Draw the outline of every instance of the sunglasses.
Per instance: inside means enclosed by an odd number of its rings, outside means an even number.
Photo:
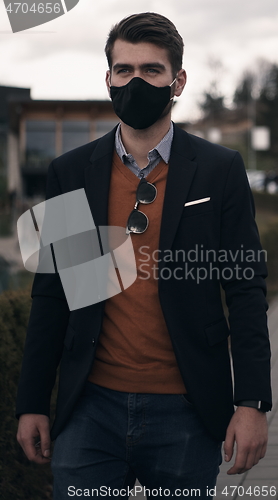
[[[126,234],[134,233],[139,234],[145,232],[149,224],[149,220],[147,216],[142,212],[138,210],[139,203],[146,204],[152,203],[156,198],[157,194],[157,190],[154,184],[147,182],[145,178],[142,178],[139,183],[136,193],[136,202],[134,208],[128,218],[126,229]]]

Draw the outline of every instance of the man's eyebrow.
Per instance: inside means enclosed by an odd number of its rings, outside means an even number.
[[[114,67],[112,69],[115,71],[119,69],[123,69],[121,68],[128,69],[132,69],[133,67],[132,65],[123,63],[116,63],[116,64],[112,66]]]
[[[154,63],[145,63],[141,65],[140,64],[140,69],[144,69],[153,68],[159,69],[163,71],[166,69],[164,65],[160,63],[156,62],[152,62]],[[119,69],[134,69],[134,66],[131,64],[121,63],[117,63],[112,67],[113,71],[115,71]]]
[[[159,69],[164,70],[166,69],[164,65],[160,63],[156,62],[152,62],[154,63],[146,63],[141,65],[140,68],[142,69],[155,68]]]

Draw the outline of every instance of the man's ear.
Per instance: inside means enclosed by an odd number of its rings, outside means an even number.
[[[111,97],[110,94],[111,78],[111,74],[110,70],[107,70],[106,72],[105,83],[106,81],[106,86],[108,91],[109,97]]]
[[[176,87],[174,95],[176,96],[180,96],[182,93],[187,81],[187,75],[185,70],[183,69],[182,69],[178,71],[176,79]]]

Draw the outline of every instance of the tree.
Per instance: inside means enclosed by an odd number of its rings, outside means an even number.
[[[234,93],[233,101],[237,108],[243,108],[247,107],[249,102],[253,98],[252,95],[254,88],[254,84],[255,78],[253,73],[247,70],[244,74],[242,79],[239,84]]]
[[[274,155],[278,154],[278,64],[271,64],[268,69],[264,83],[260,90],[260,93],[258,101],[259,104],[258,108],[257,125],[265,125],[269,127],[271,132],[271,144],[270,153]]]
[[[277,168],[278,138],[278,65],[270,62],[264,59],[259,59],[254,70],[248,70],[244,72],[240,81],[234,93],[233,101],[239,118],[245,117],[251,119],[253,125],[270,127],[271,144],[269,151],[262,151],[257,153],[258,158],[261,160],[261,164],[270,168]]]
[[[212,120],[221,118],[224,108],[225,110],[224,103],[224,96],[215,96],[209,92],[205,92],[203,100],[200,104],[200,106],[204,113],[206,118],[211,118]]]
[[[219,82],[221,81],[221,77],[224,71],[224,67],[222,62],[217,58],[211,56],[208,60],[208,66],[212,74],[212,77],[209,85],[209,89],[203,93],[203,100],[199,103],[200,107],[204,113],[206,119],[212,122],[217,121],[223,117],[223,113],[226,109],[224,103],[225,96],[221,92]]]

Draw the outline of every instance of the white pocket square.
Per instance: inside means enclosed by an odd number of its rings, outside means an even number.
[[[200,199],[185,203],[184,205],[185,207],[188,206],[197,204],[206,202],[210,200],[210,197],[208,197]]]

